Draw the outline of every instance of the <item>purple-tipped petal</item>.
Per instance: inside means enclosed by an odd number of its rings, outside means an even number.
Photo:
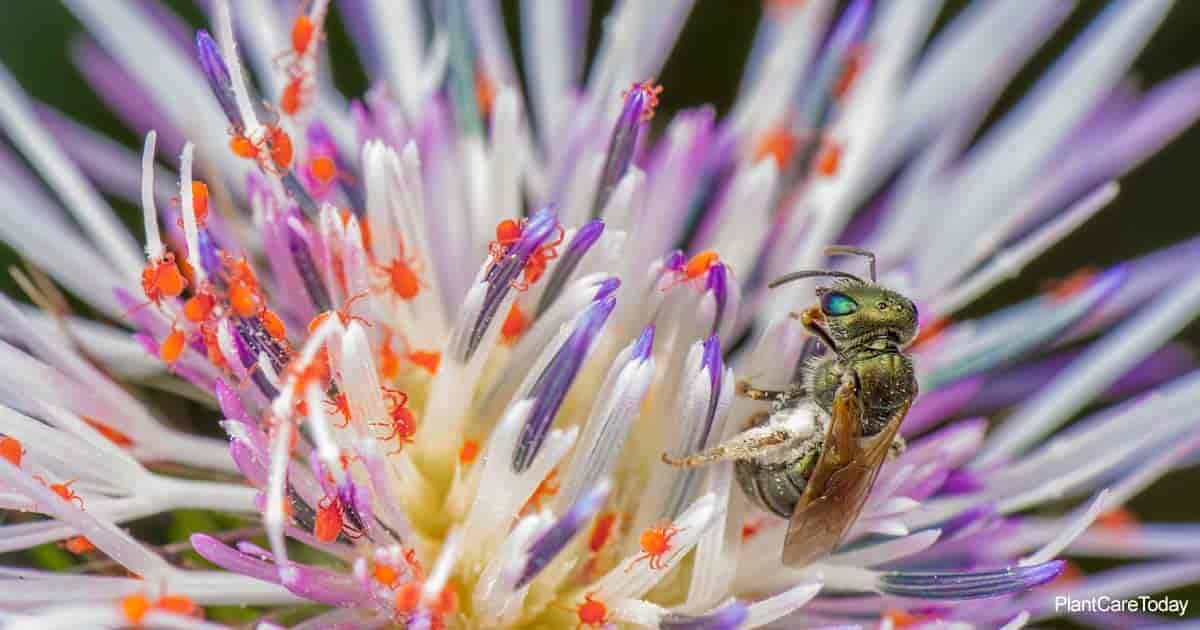
[[[535,400],[522,432],[512,460],[513,471],[520,473],[526,470],[532,462],[543,442],[556,414],[585,359],[595,339],[615,306],[615,297],[608,296],[592,304],[580,317],[573,332],[550,362],[532,387],[528,398]]]
[[[631,360],[644,361],[648,360],[652,355],[655,333],[656,329],[654,324],[648,324],[640,334],[634,346],[631,356]]]
[[[534,542],[530,547],[526,564],[514,588],[518,589],[527,584],[538,575],[603,506],[608,496],[609,484],[602,482],[584,494],[567,510],[565,514]]]
[[[294,171],[290,170],[280,176],[281,183],[288,196],[293,199],[303,212],[306,217],[313,221],[317,221],[319,216],[319,210],[315,201],[297,178]]]
[[[716,302],[717,309],[710,332],[715,335],[723,322],[729,295],[728,276],[729,270],[724,264],[718,262],[708,268],[706,280],[706,290],[712,293]]]
[[[740,627],[748,615],[748,607],[736,600],[709,614],[701,616],[668,615],[661,620],[659,627],[665,630],[733,630]]]
[[[249,556],[206,534],[196,533],[189,538],[194,550],[203,558],[229,571],[273,583],[279,584],[278,572],[275,565]]]
[[[196,37],[197,58],[213,92],[227,118],[236,130],[244,129],[245,125],[237,106],[232,84],[232,80],[227,66],[219,51],[219,46],[206,30],[197,30]]]
[[[298,227],[289,222],[286,231],[289,251],[293,259],[295,267],[303,281],[305,289],[312,304],[318,312],[331,310],[332,304],[312,254],[307,240]]]
[[[883,594],[922,599],[951,599],[958,600],[996,597],[1020,592],[1050,581],[1060,574],[1066,564],[1061,559],[1027,567],[1007,567],[995,570],[967,573],[941,572],[912,572],[896,571],[881,573],[876,584]]]
[[[976,506],[962,512],[943,523],[940,527],[943,540],[948,539],[961,532],[967,527],[986,519],[996,514],[995,506],[989,503]]]
[[[549,239],[560,227],[554,205],[549,205],[536,213],[527,221],[517,242],[508,247],[499,261],[491,265],[486,274],[488,285],[481,310],[469,336],[464,358],[469,359],[478,347],[513,283],[519,282],[526,264],[535,251]]]
[[[545,289],[539,301],[536,313],[538,316],[545,311],[561,293],[567,282],[584,256],[597,241],[604,230],[604,222],[597,220],[592,220],[578,229],[564,251],[549,278]]]
[[[623,108],[614,126],[591,216],[597,219],[632,162],[642,130],[646,122],[648,112],[652,111],[651,104],[656,97],[651,90],[639,84],[631,88],[626,95]]]
[[[222,414],[225,418],[238,421],[244,424],[249,424],[251,420],[242,403],[240,398],[235,391],[226,384],[224,380],[218,379],[214,386],[214,392],[217,399]]]
[[[983,489],[985,484],[979,476],[967,469],[959,469],[950,471],[940,489],[940,493],[949,495],[974,493]]]

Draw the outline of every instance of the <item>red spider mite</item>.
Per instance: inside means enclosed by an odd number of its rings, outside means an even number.
[[[618,519],[618,514],[614,510],[603,514],[598,518],[589,537],[589,550],[593,553],[599,552],[604,546],[610,538]]]
[[[626,569],[626,573],[630,571],[642,560],[649,560],[649,567],[654,570],[661,570],[666,568],[665,559],[665,554],[672,549],[670,542],[673,537],[682,530],[671,525],[667,526],[648,528],[641,533],[639,543],[643,553],[634,559]]]
[[[720,260],[718,254],[711,250],[705,250],[695,255],[686,262],[681,270],[675,271],[676,279],[661,290],[665,292],[682,283],[694,280],[704,275],[712,265],[717,264]]]
[[[560,488],[557,478],[558,473],[557,467],[551,469],[545,478],[538,485],[521,510],[522,514],[536,510],[542,510],[542,502],[550,497],[556,496]]]
[[[293,146],[290,135],[279,126],[267,123],[265,133],[261,139],[257,141],[251,139],[240,132],[235,132],[230,141],[230,147],[233,153],[239,157],[258,160],[260,164],[264,169],[274,173],[286,173],[290,168],[293,157]]]
[[[318,502],[317,513],[313,527],[313,535],[322,542],[331,542],[337,539],[338,535],[344,532],[351,540],[356,540],[364,535],[362,531],[349,522],[344,515],[342,505],[339,499],[333,496],[325,496]]]
[[[160,257],[153,259],[143,270],[141,278],[142,289],[148,300],[157,306],[165,299],[178,297],[186,287],[188,283],[178,267],[173,253],[167,252]]]
[[[663,90],[662,86],[654,83],[654,79],[652,78],[640,83],[633,84],[630,89],[622,92],[621,96],[623,100],[627,100],[630,94],[634,91],[642,91],[646,98],[641,115],[641,121],[646,122],[651,120],[659,103],[659,96]]]
[[[513,304],[501,327],[501,340],[505,343],[512,343],[525,331],[529,323],[528,319],[516,303]]]
[[[202,286],[197,292],[184,303],[183,312],[184,317],[191,323],[198,324],[209,319],[213,312],[217,304],[216,298],[207,286]]]
[[[398,440],[398,445],[395,451],[391,451],[387,454],[399,454],[404,443],[411,443],[416,430],[416,419],[411,409],[407,407],[408,396],[404,392],[394,389],[382,387],[390,417],[389,422],[378,422],[370,423],[370,426],[376,427],[391,428],[391,434],[377,438],[383,441]]]
[[[280,95],[279,107],[282,112],[289,116],[294,116],[307,105],[312,91],[312,84],[307,73],[300,71],[291,76]]]
[[[63,483],[53,484],[49,484],[44,478],[36,474],[33,478],[44,485],[50,490],[64,500],[70,502],[77,503],[80,510],[84,509],[84,503],[83,498],[76,494],[70,486],[75,483],[78,479],[72,479]]]
[[[400,339],[403,351],[403,357],[415,365],[425,370],[430,374],[436,374],[440,364],[441,353],[437,351],[417,350],[410,350],[411,345],[403,334],[386,327],[384,333],[385,337],[380,352],[380,369],[381,375],[390,380],[395,378],[399,371],[399,362],[396,354],[391,347],[391,340],[394,335]]]
[[[162,360],[169,365],[174,363],[180,358],[185,346],[185,337],[183,332],[177,325],[173,325],[170,331],[161,344],[159,348],[159,355]]]
[[[540,246],[530,255],[524,267],[522,281],[513,281],[513,288],[519,291],[525,290],[532,284],[536,283],[544,273],[550,260],[557,258],[558,254],[557,248],[564,241],[564,229],[558,225],[556,239]],[[498,224],[496,230],[496,238],[489,246],[489,250],[494,262],[499,262],[511,246],[520,240],[525,224],[524,220],[519,222],[511,219],[505,219]]]
[[[193,214],[199,228],[205,228],[209,212],[209,193],[207,185],[203,181],[193,180],[191,186],[193,202]],[[177,197],[171,197],[172,206],[180,203],[181,199]],[[182,217],[177,220],[177,224],[181,229],[184,226]]]
[[[598,627],[607,623],[609,616],[609,612],[606,605],[600,600],[594,598],[596,592],[586,593],[583,602],[579,603],[573,610],[576,614],[579,620],[575,630],[585,627]]]
[[[335,413],[340,414],[344,420],[336,425],[339,428],[346,428],[349,424],[351,420],[351,410],[349,406],[347,395],[343,392],[338,392],[333,399],[324,401],[330,413]]]
[[[401,245],[401,253],[386,264],[374,264],[374,270],[387,280],[387,288],[401,299],[406,300],[412,299],[418,295],[423,284],[418,274],[421,265],[415,256],[406,256]]]
[[[841,163],[842,153],[842,148],[840,144],[835,141],[828,141],[823,143],[815,161],[814,168],[815,172],[820,175],[826,177],[830,177],[837,174]]]
[[[0,457],[6,460],[15,467],[19,468],[25,451],[20,441],[10,436],[5,436],[0,439]]]
[[[326,320],[329,317],[336,314],[339,320],[343,326],[348,326],[351,321],[358,321],[368,327],[373,326],[371,322],[361,317],[349,315],[350,308],[355,302],[368,296],[370,291],[363,291],[347,299],[344,304],[342,309],[337,311],[325,311],[315,316],[310,322],[308,326],[308,330],[310,334],[315,333]]]
[[[229,367],[219,343],[217,323],[207,321],[200,324],[198,330],[200,337],[204,344],[209,362],[218,368],[225,369]]]
[[[89,416],[80,416],[82,421],[92,427],[104,437],[114,444],[121,447],[128,447],[133,445],[134,441],[124,433],[112,427]],[[4,445],[0,442],[0,451]]]

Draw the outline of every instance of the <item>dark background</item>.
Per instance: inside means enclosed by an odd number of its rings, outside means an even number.
[[[1193,236],[1200,232],[1196,179],[1200,157],[1200,128],[1194,127],[1124,180],[1118,199],[1013,280],[992,291],[972,312],[982,312],[1021,298],[1039,289],[1048,278],[1061,277],[1083,266],[1102,267]],[[32,96],[89,125],[137,148],[141,142],[100,103],[70,64],[66,47],[83,29],[57,1],[5,0],[0,29],[0,59]],[[659,81],[666,87],[659,121],[668,119],[672,110],[712,102],[724,113],[733,98],[760,14],[760,2],[736,0],[699,0]],[[1137,61],[1132,72],[1146,87],[1200,63],[1200,1],[1180,0]],[[1200,520],[1194,497],[1200,474],[1196,470],[1176,472],[1134,500],[1130,508],[1144,520]],[[1105,1],[1081,0],[1074,14],[1014,82],[993,113],[993,118],[1012,105],[1090,19],[1105,7]],[[330,38],[336,78],[348,94],[359,94],[366,85],[334,10]],[[175,0],[166,3],[196,26],[202,23],[202,16],[190,2]],[[515,0],[503,1],[512,43],[518,46]],[[950,0],[938,24],[944,24],[968,3],[964,0]],[[114,202],[135,232],[140,232],[134,207]],[[1193,324],[1183,335],[1192,344],[1200,344],[1200,326]],[[0,246],[0,270],[8,267],[14,260],[11,250]],[[606,14],[612,1],[597,0],[592,10],[596,17]],[[16,288],[6,273],[0,273],[0,289],[13,294]],[[1200,601],[1200,590],[1190,589],[1177,594]],[[591,45],[599,40],[599,22],[592,22]]]

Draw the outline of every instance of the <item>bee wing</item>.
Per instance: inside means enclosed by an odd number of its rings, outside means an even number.
[[[840,386],[834,401],[833,416],[827,431],[822,453],[790,520],[783,551],[783,561],[786,566],[803,567],[828,554],[840,544],[862,509],[907,409],[907,405],[898,412],[881,432],[864,439],[859,434],[862,406],[852,382]]]

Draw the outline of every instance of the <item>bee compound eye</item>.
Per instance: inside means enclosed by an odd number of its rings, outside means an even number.
[[[858,310],[858,304],[849,296],[843,293],[835,291],[830,291],[822,296],[821,303],[821,309],[825,315],[834,316],[840,316],[852,314]]]

